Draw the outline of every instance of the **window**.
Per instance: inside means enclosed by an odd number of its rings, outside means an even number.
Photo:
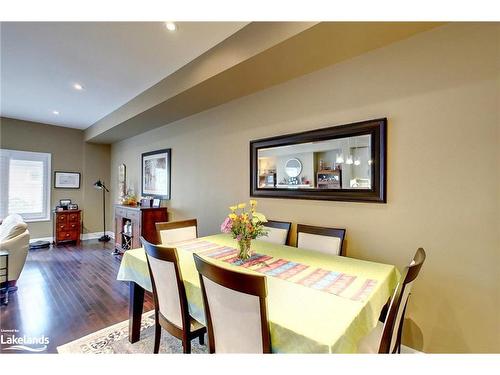
[[[0,217],[3,218],[10,214],[16,213],[21,215],[25,221],[41,221],[50,219],[49,213],[50,201],[50,186],[51,154],[47,153],[42,153],[0,149]]]

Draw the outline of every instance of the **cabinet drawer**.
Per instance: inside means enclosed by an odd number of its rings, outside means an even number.
[[[78,240],[78,236],[79,232],[77,231],[58,231],[57,234],[57,241],[74,240]]]
[[[62,232],[69,231],[69,226],[67,222],[59,222],[55,225],[57,226],[56,231],[58,232]]]
[[[57,222],[60,223],[66,223],[68,220],[68,214],[58,214],[57,217]]]
[[[71,221],[67,224],[67,230],[72,231],[78,231],[80,225],[79,220],[75,222]]]
[[[69,222],[79,222],[80,220],[80,214],[78,213],[70,213],[69,215],[68,213]]]

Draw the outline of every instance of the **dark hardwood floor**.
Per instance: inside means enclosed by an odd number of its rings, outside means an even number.
[[[42,250],[30,251],[24,268],[18,282],[18,290],[9,295],[9,305],[0,307],[0,331],[17,330],[16,336],[38,337],[44,334],[50,341],[46,353],[57,353],[56,347],[111,325],[128,319],[128,300],[129,292],[128,283],[116,280],[121,258],[111,255],[113,243],[104,244],[95,240],[81,241],[81,246],[68,245]],[[144,312],[154,308],[151,294],[146,292]]]

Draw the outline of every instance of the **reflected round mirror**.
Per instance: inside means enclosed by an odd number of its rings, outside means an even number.
[[[302,165],[300,161],[296,158],[292,158],[287,161],[285,165],[285,171],[288,176],[294,178],[299,176],[302,170]]]

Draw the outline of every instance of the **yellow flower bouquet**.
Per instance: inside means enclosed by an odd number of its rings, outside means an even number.
[[[256,211],[257,201],[255,200],[250,200],[249,202],[248,209],[246,203],[241,203],[237,205],[229,207],[230,212],[221,225],[221,232],[231,234],[233,238],[238,241],[239,249],[239,257],[242,261],[248,259],[251,255],[251,240],[263,236],[267,236],[267,230],[263,224],[268,221],[263,214]]]

